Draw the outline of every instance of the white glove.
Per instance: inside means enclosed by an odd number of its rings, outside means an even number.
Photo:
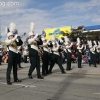
[[[71,42],[71,45],[73,45],[73,42]]]
[[[18,35],[17,34],[13,37],[16,39],[17,39]]]
[[[17,42],[20,42],[18,41],[20,40],[16,39]]]
[[[100,41],[98,41],[99,46],[100,45]]]
[[[36,39],[38,36],[38,34],[36,34],[34,38]]]
[[[15,41],[16,40],[18,35],[16,34],[12,40],[13,41]]]
[[[97,45],[96,42],[97,41],[93,41],[95,45]]]

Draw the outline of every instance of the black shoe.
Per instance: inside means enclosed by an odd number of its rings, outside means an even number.
[[[98,66],[93,66],[96,67]]]
[[[18,68],[22,68],[24,67],[20,67]]]
[[[17,79],[18,80],[14,80],[14,82],[21,82],[21,80]]]
[[[28,75],[30,79],[33,79],[32,75]]]
[[[81,68],[83,67],[79,67],[77,68]]]
[[[43,76],[47,76],[47,74],[42,74]]]
[[[66,69],[66,71],[71,71],[68,69]]]
[[[36,77],[39,79],[45,79],[40,75]]]
[[[63,71],[62,70],[62,74],[65,74],[67,72]]]
[[[88,65],[91,67],[91,64]]]
[[[46,72],[46,75],[49,75],[49,72]]]
[[[51,70],[50,72],[49,70],[49,74],[52,74]]]
[[[8,85],[12,85],[12,83],[11,82],[7,82]]]
[[[63,74],[67,73],[63,70],[62,73]]]

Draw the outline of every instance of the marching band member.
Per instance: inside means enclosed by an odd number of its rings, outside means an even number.
[[[22,45],[21,46],[17,46],[18,53],[17,57],[18,55],[18,61],[17,59],[18,62],[17,63],[19,68],[24,68],[22,67],[21,66],[21,61],[22,49]],[[17,40],[16,38],[17,42],[19,41],[21,44],[23,44],[23,42],[20,37],[21,36],[17,36]]]
[[[48,49],[49,40],[46,40],[43,36],[42,40],[43,42],[42,46],[43,44],[43,49],[42,62],[43,63],[42,66],[42,75],[48,75],[49,73],[48,69],[49,61],[49,47]]]
[[[100,65],[100,41],[98,41],[97,51],[98,53],[98,62]]]
[[[96,65],[96,56],[95,49],[97,45],[92,46],[92,42],[91,41],[87,41],[90,49],[90,58],[89,65],[90,67],[92,63],[94,66],[94,67],[98,67]]]
[[[8,64],[6,76],[8,86],[9,85],[11,85],[12,84],[10,78],[11,70],[13,65],[13,72],[14,78],[14,82],[22,82],[18,79],[17,70],[17,59],[16,61],[17,57],[17,46],[23,45],[22,44],[19,40],[19,42],[16,41],[17,37],[17,35],[13,36],[15,35],[13,34],[15,29],[15,25],[16,24],[12,23],[10,25],[10,31],[7,35],[7,37],[8,37],[6,41],[5,41],[7,46],[8,46],[9,49],[8,54]]]
[[[67,51],[67,65],[66,70],[69,70],[67,71],[72,70],[71,67],[71,57],[72,53],[71,48],[73,45],[73,43],[71,42],[67,42],[69,41],[66,35],[65,38],[65,44]]]
[[[62,65],[62,60],[59,53],[59,46],[58,42],[55,41],[55,38],[52,43],[53,44],[52,51],[53,52],[51,58],[51,62],[49,70],[49,73],[52,73],[52,69],[55,64],[56,63],[57,63],[62,73],[66,73],[64,70],[63,66]]]
[[[83,68],[81,66],[82,58],[82,54],[83,44],[81,47],[81,43],[79,38],[77,38],[77,44],[78,56],[78,68]]]
[[[31,23],[31,28],[30,26],[31,32],[29,34],[30,39],[29,37],[28,42],[28,43],[30,47],[29,48],[29,53],[30,63],[31,65],[29,69],[28,75],[30,79],[34,78],[32,76],[32,72],[33,72],[36,66],[37,74],[37,78],[42,79],[44,78],[40,75],[40,61],[38,53],[39,48],[38,50],[37,40],[36,42],[36,40],[38,36],[38,34],[34,35],[34,23]]]
[[[94,43],[96,45],[97,45],[96,48],[96,61],[99,65],[100,61],[100,49],[99,51],[100,47],[100,42],[98,40],[98,46],[96,42],[95,40]]]
[[[26,44],[23,49],[24,49],[23,52],[24,59],[24,63],[28,63],[27,58],[29,54],[28,50],[28,46]]]
[[[0,64],[1,66],[2,61],[3,51],[2,53],[3,49],[2,51],[3,47],[0,43]]]

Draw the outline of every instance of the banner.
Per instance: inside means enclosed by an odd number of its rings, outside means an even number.
[[[65,36],[63,35],[66,34],[70,34],[71,32],[71,27],[69,26],[64,26],[66,27],[54,28],[46,29],[44,30],[46,38],[47,39],[51,40],[52,39],[52,35],[55,35],[56,37],[56,38],[60,39]]]

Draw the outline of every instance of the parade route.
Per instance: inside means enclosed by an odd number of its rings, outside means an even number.
[[[53,73],[47,76],[45,76],[43,80],[39,79],[37,79],[36,73],[36,69],[33,73],[33,79],[29,79],[27,73],[28,75],[28,72],[30,64],[28,63],[22,63],[22,67],[24,68],[18,70],[18,76],[21,81],[22,79],[22,82],[20,83],[14,83],[13,80],[13,73],[11,74],[12,80],[11,79],[12,85],[7,85],[6,82],[6,72],[7,64],[3,63],[0,67],[0,100],[38,100],[100,100],[100,65],[97,65],[97,68],[93,67],[94,66],[89,67],[88,64],[82,64],[82,67],[84,68],[77,68],[77,64],[72,63],[72,70],[70,71],[66,71],[66,74],[62,74],[60,71],[59,67],[56,64],[53,69]],[[64,67],[66,70],[66,66],[64,63]]]

